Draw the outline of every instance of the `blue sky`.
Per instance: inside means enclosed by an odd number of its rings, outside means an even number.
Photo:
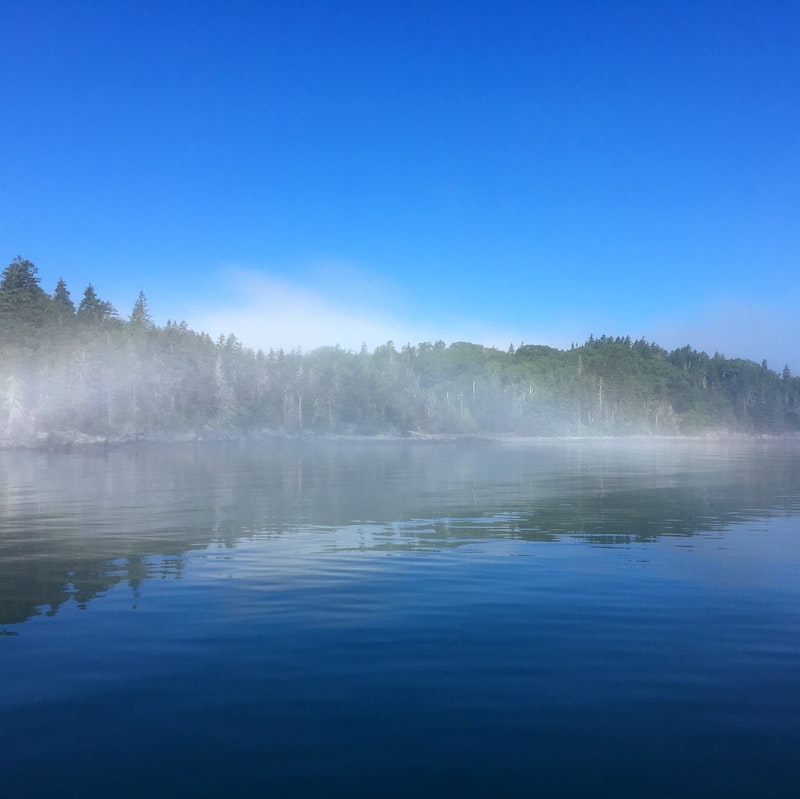
[[[77,301],[88,281],[125,316],[143,289],[158,323],[178,318],[212,334],[233,332],[253,347],[370,346],[431,340],[468,340],[502,347],[523,342],[567,347],[594,334],[644,336],[670,348],[685,345],[800,368],[800,2],[633,2],[304,2],[55,2],[0,0],[0,175],[0,257],[8,264],[18,253],[35,262],[47,291],[63,276]]]

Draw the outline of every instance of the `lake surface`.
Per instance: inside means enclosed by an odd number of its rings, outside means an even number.
[[[0,452],[0,786],[7,797],[300,796],[797,797],[800,784],[800,441],[628,441],[471,444],[412,442],[287,442],[149,447],[90,454]]]

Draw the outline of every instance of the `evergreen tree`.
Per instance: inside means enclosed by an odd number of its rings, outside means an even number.
[[[52,300],[52,304],[53,316],[56,324],[61,326],[74,318],[76,309],[64,280],[60,277],[55,289]]]
[[[117,313],[111,303],[100,299],[97,295],[91,283],[90,283],[85,290],[77,311],[77,318],[78,320],[91,326],[99,325],[103,322],[116,317]]]
[[[40,288],[35,265],[18,257],[0,276],[0,435],[23,439],[39,432],[68,431],[122,436],[137,433],[255,430],[369,433],[420,431],[431,433],[493,432],[538,435],[674,434],[716,430],[781,433],[800,430],[800,381],[787,366],[778,374],[763,363],[697,352],[688,346],[668,352],[650,341],[602,335],[565,351],[546,346],[521,344],[506,351],[465,342],[406,345],[399,352],[391,341],[371,352],[364,345],[360,352],[331,347],[311,351],[254,353],[232,334],[213,341],[210,336],[190,330],[185,322],[154,326],[144,293],[140,292],[127,323],[115,321],[116,311],[88,285],[77,312],[62,278],[51,297]]]
[[[36,265],[18,255],[3,272],[0,281],[0,337],[2,341],[24,346],[28,348],[37,344],[47,308],[48,296],[40,286]]]
[[[140,291],[131,313],[130,318],[130,323],[135,327],[142,329],[152,328],[154,326],[145,295],[143,291]]]
[[[37,276],[38,269],[32,262],[18,255],[3,272],[0,282],[0,299],[4,303],[16,303],[29,302],[38,300],[43,301],[47,294],[39,287],[40,280]]]

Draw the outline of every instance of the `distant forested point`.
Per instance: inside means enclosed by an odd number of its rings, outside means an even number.
[[[340,434],[511,434],[527,436],[649,435],[690,435],[711,432],[778,434],[800,432],[800,382],[786,366],[780,373],[754,361],[695,351],[690,345],[670,352],[649,341],[603,335],[564,351],[541,345],[521,345],[503,350],[466,342],[406,344],[398,349],[393,342],[356,352],[329,345],[309,352],[248,349],[232,334],[214,339],[180,321],[155,325],[142,291],[124,317],[89,284],[76,306],[63,278],[49,294],[41,287],[35,264],[18,256],[2,273],[0,284],[0,442],[5,445],[68,442],[93,436],[100,440],[233,436],[254,432]]]

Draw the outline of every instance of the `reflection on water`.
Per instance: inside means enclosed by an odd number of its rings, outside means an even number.
[[[0,772],[12,796],[325,796],[794,797],[800,776],[800,441],[544,441],[475,445],[416,442],[290,442],[139,448],[96,454],[0,452],[0,736]]]
[[[689,442],[636,440],[624,442],[579,441],[491,446],[378,442],[195,446],[117,450],[103,455],[0,452],[0,499],[4,510],[0,536],[0,624],[12,624],[43,612],[53,614],[67,600],[83,605],[123,580],[136,592],[144,579],[179,576],[187,552],[218,544],[230,547],[247,538],[315,530],[326,533],[310,541],[327,550],[356,548],[436,550],[483,538],[551,541],[568,534],[599,545],[655,540],[659,535],[697,535],[746,519],[796,514],[800,505],[797,482],[799,448],[795,442]]]

